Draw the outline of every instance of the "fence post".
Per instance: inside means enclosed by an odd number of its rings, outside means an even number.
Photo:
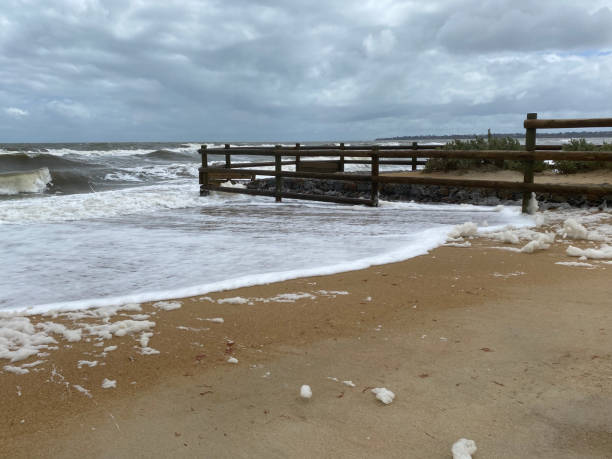
[[[536,145],[536,128],[526,128],[525,145],[526,151],[531,152],[535,151]],[[524,183],[534,183],[534,159],[524,161]],[[525,190],[523,193],[522,204],[522,213],[528,213],[528,207],[531,196],[531,192]],[[527,119],[537,119],[537,113],[527,113]]]
[[[275,173],[280,174],[282,170],[282,164],[281,162],[282,158],[280,150],[281,146],[276,144],[275,149]],[[282,178],[280,175],[276,175],[275,179],[276,187],[276,202],[281,202],[282,198]]]
[[[372,206],[377,207],[379,199],[379,182],[373,179],[379,177],[379,147],[377,146],[372,147],[371,166],[371,175],[372,179],[371,184],[371,200]]]
[[[231,154],[229,153],[230,145],[231,144],[225,144],[225,148],[226,152],[225,157],[225,168],[231,168]]]
[[[345,157],[344,155],[340,155],[339,171],[342,172],[346,171],[345,170]],[[345,149],[345,145],[343,141],[341,144],[340,142],[340,149],[343,150]]]
[[[295,161],[296,161],[295,167],[296,171],[299,171],[300,165],[300,156],[299,154],[301,145],[300,143],[296,143],[295,146],[297,153],[295,157]]]
[[[412,163],[411,167],[412,171],[416,171],[417,169],[417,156],[412,156]],[[416,142],[412,142],[412,149],[417,150],[418,148],[418,143]]]
[[[209,196],[208,184],[209,186],[209,177],[207,172],[199,171],[200,193],[201,196]],[[199,151],[202,157],[202,167],[207,169],[208,165],[207,150],[207,145],[202,145]]]

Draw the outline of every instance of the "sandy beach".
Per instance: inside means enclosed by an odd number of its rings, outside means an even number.
[[[158,307],[143,303],[141,311],[119,311],[109,322],[137,315],[155,322],[149,343],[138,343],[139,335],[114,336],[101,343],[84,335],[80,342],[59,341],[58,348],[26,374],[2,373],[2,423],[0,435],[4,457],[407,457],[430,458],[451,457],[450,446],[461,437],[473,439],[479,447],[475,457],[511,458],[516,457],[609,457],[612,453],[612,384],[610,264],[602,261],[575,266],[554,264],[577,260],[566,255],[566,246],[593,247],[594,242],[558,240],[549,250],[528,254],[498,249],[500,242],[482,238],[472,240],[470,248],[444,247],[408,261],[340,274],[295,280],[178,300],[181,305]],[[382,386],[396,393],[394,402],[384,406],[370,390]],[[312,399],[300,399],[300,385],[312,387]],[[61,315],[52,319],[69,327],[76,319]],[[142,349],[149,346],[160,354],[142,355]],[[115,382],[116,387],[101,388],[105,378]],[[80,320],[94,325],[104,321],[92,317]],[[33,322],[48,321],[50,317],[32,317]]]

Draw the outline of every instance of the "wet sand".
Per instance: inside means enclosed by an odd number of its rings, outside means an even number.
[[[329,276],[302,279],[211,294],[210,298],[271,298],[279,294],[305,292],[315,297],[289,302],[251,300],[252,304],[220,304],[199,298],[183,299],[181,309],[155,312],[151,317],[156,323],[150,343],[161,354],[141,356],[134,336],[114,337],[103,345],[119,347],[102,358],[93,342],[63,343],[28,375],[0,374],[2,418],[0,437],[3,457],[419,457],[450,457],[450,447],[460,436],[475,440],[479,449],[475,457],[610,457],[612,453],[612,304],[610,286],[612,265],[600,263],[593,269],[556,265],[556,261],[569,261],[560,242],[547,251],[527,255],[490,248],[494,243],[480,238],[469,248],[442,247],[429,254],[400,263]],[[386,387],[397,395],[392,405],[382,405],[370,391],[374,387]],[[299,398],[301,384],[312,386],[312,400]],[[118,381],[115,389],[100,388],[104,377]],[[99,360],[98,366],[77,368],[78,360]],[[224,324],[199,320],[222,316]],[[74,388],[75,384],[90,390],[91,398]],[[226,362],[231,355],[238,359],[237,365]],[[143,312],[154,312],[148,303]],[[355,388],[342,383],[350,379]]]

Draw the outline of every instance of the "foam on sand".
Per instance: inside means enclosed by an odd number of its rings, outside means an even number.
[[[117,385],[116,380],[110,380],[106,378],[105,377],[101,385],[101,386],[103,389],[116,388]]]
[[[561,237],[580,240],[601,241],[605,241],[605,236],[601,234],[596,231],[589,231],[586,227],[579,223],[576,219],[572,218],[567,218],[563,224],[563,228],[558,232],[563,236]]]
[[[374,388],[370,391],[375,394],[377,399],[383,403],[383,404],[387,405],[393,402],[395,395],[393,392],[385,388]]]
[[[159,301],[155,303],[154,302],[152,306],[158,309],[160,309],[168,311],[177,309],[181,308],[182,304],[180,301]]]
[[[477,451],[476,443],[472,440],[461,438],[452,445],[451,451],[454,459],[471,459],[473,454]]]
[[[27,171],[0,173],[0,195],[15,195],[21,193],[39,193],[43,191],[51,181],[51,175],[48,168],[44,167],[39,169]]]
[[[584,267],[589,269],[593,269],[597,267],[596,266],[592,264],[588,263],[578,262],[556,262],[555,264],[564,266],[577,267]]]
[[[552,233],[534,233],[531,241],[521,248],[521,252],[526,253],[532,253],[539,250],[544,250],[549,249],[551,245],[555,239],[555,235]]]
[[[473,222],[467,222],[460,225],[455,226],[448,234],[448,238],[452,240],[453,239],[457,239],[461,237],[471,236],[475,236],[478,232],[478,225]]]
[[[304,399],[310,399],[312,396],[312,391],[310,386],[308,385],[302,385],[300,389],[300,397]]]
[[[585,249],[581,249],[573,246],[569,246],[566,251],[567,255],[574,257],[584,257],[588,259],[612,259],[612,246],[607,244],[602,244],[599,249],[589,248]]]

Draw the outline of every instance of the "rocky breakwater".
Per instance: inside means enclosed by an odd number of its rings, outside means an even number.
[[[522,198],[522,192],[502,189],[474,188],[464,188],[448,186],[404,184],[380,184],[380,200],[393,201],[410,201],[426,203],[443,203],[456,204],[467,203],[477,205],[520,205]],[[284,178],[283,183],[283,190],[289,192],[370,199],[370,184],[366,182],[352,182],[333,180],[322,180],[295,178]],[[576,207],[590,207],[605,206],[607,201],[612,203],[612,195],[600,197],[596,196],[580,195],[565,196],[553,193],[538,193],[537,198],[541,208],[550,208],[571,206]],[[248,183],[247,188],[252,190],[269,191],[275,191],[275,179],[269,178],[256,180]]]

